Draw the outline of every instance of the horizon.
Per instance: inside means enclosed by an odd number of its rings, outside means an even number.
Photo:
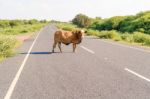
[[[115,16],[122,16],[135,15],[140,12],[150,11],[150,2],[145,2],[148,0],[131,0],[133,1],[127,0],[121,0],[123,1],[117,0],[111,0],[113,1],[105,0],[90,0],[85,2],[85,0],[81,1],[77,0],[70,1],[64,0],[45,0],[44,2],[41,0],[31,0],[33,1],[27,0],[19,0],[21,1],[16,0],[10,1],[12,0],[0,0],[0,10],[1,14],[0,15],[0,19],[7,19],[11,20],[16,19],[31,19],[44,20],[42,19],[50,20],[54,20],[67,22],[72,20],[77,14],[81,13],[86,15],[92,18],[98,17],[105,18],[109,18]],[[7,13],[10,12],[12,13]],[[61,12],[60,10],[61,8]]]

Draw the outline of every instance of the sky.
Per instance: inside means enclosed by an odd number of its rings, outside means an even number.
[[[43,19],[52,20],[65,21],[69,21],[73,19],[77,14],[81,13],[93,18],[96,17],[108,18],[114,16],[133,15],[139,12],[144,11],[150,10],[150,1],[148,0],[0,0],[0,19],[31,19],[35,18],[40,20]]]

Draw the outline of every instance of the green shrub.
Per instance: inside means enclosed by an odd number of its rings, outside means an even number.
[[[150,37],[149,39],[145,40],[144,45],[150,46]]]
[[[138,43],[142,43],[144,45],[150,46],[150,35],[138,32],[135,32],[133,35],[134,42]]]
[[[127,33],[122,34],[121,36],[122,40],[128,42],[132,42],[130,43],[134,42],[133,37],[133,35],[126,32]]]
[[[119,33],[113,30],[111,31],[101,31],[99,35],[100,38],[111,39],[115,40],[116,41],[120,41],[122,39]]]
[[[4,28],[9,26],[9,21],[7,20],[0,20],[0,28]]]
[[[89,35],[95,36],[99,36],[100,32],[97,30],[88,29],[86,34]]]
[[[22,29],[20,33],[27,33],[29,31],[25,29],[23,31]]]
[[[134,42],[139,43],[144,43],[148,38],[149,40],[149,35],[138,32],[134,32],[133,37]]]
[[[23,21],[19,20],[9,20],[9,25],[13,28],[15,26],[23,25],[25,23]]]
[[[0,60],[2,60],[2,59],[13,55],[15,51],[14,50],[14,49],[16,46],[18,42],[15,38],[14,36],[10,36],[0,35]]]
[[[31,20],[30,21],[29,19],[28,24],[32,24],[30,25],[38,23],[38,20],[34,19]]]

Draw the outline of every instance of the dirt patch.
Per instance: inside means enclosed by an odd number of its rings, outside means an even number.
[[[17,36],[17,39],[23,42],[30,38],[32,35],[30,34],[26,35],[21,35]]]

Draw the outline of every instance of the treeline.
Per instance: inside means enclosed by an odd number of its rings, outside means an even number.
[[[31,25],[39,23],[47,23],[47,21],[45,20],[39,20],[41,21],[34,19],[30,20],[0,20],[0,28],[12,27],[22,25],[26,25],[30,24]]]
[[[109,18],[102,19],[101,17],[91,18],[83,14],[79,14],[75,16],[75,17],[71,22],[67,23],[61,22],[62,23],[57,22],[57,27],[62,29],[64,30],[73,31],[71,30],[81,29],[81,28],[86,30],[87,31],[86,34],[88,35],[97,36],[98,38],[107,39],[111,39],[115,41],[120,41],[132,44],[142,45],[146,46],[150,46],[150,11],[144,11],[146,12],[141,12],[135,15],[129,16],[116,16]]]
[[[76,15],[74,19],[72,21],[73,24],[75,24],[80,27],[84,28],[88,28],[98,30],[100,31],[105,30],[116,30],[122,33],[127,32],[131,33],[136,32],[140,32],[148,34],[150,34],[150,11],[145,11],[147,12],[141,12],[135,15],[129,16],[116,16],[109,18],[105,19],[99,18],[101,17],[91,18],[85,15],[81,14]]]

